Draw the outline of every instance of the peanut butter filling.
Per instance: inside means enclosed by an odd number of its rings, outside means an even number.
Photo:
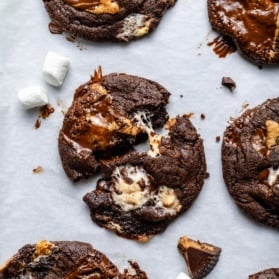
[[[120,8],[117,2],[113,0],[64,0],[65,3],[79,10],[82,10],[91,13],[99,15],[100,14],[117,14],[120,10]]]
[[[36,258],[37,257],[43,256],[51,254],[51,252],[54,246],[54,244],[52,244],[52,243],[45,240],[41,240],[43,241],[39,241],[36,245],[35,249],[36,249],[34,254]]]
[[[270,149],[274,146],[279,144],[279,123],[271,120],[267,120],[265,124],[266,124],[267,137],[266,144],[267,148]]]

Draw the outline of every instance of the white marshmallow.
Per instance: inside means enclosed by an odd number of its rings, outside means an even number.
[[[189,276],[182,272],[180,272],[176,278],[177,279],[191,279]]]
[[[49,51],[46,56],[43,67],[43,73],[45,81],[50,84],[54,86],[61,86],[63,83],[69,67],[70,63],[70,62],[69,58],[56,53],[51,51]]]
[[[31,109],[29,108],[39,107],[47,104],[48,102],[48,98],[46,90],[40,86],[32,86],[21,89],[19,92],[18,90],[18,98],[21,103],[25,109]]]

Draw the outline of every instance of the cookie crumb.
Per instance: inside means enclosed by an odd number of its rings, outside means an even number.
[[[35,174],[39,174],[43,172],[43,167],[41,166],[39,166],[35,168],[34,167],[33,172]]]
[[[210,176],[211,175],[207,172],[206,171],[205,178],[206,179],[208,179]]]
[[[219,143],[221,138],[219,137],[221,136],[216,136],[216,138],[215,139],[217,143]]]
[[[222,77],[222,82],[221,80],[222,85],[226,87],[232,92],[233,92],[236,87],[236,84],[234,80],[230,77]]]
[[[200,117],[203,121],[206,117],[205,114],[201,113]]]
[[[246,102],[242,104],[242,110],[244,110],[250,105]]]
[[[36,121],[34,126],[36,130],[37,129],[40,128],[41,124],[41,119],[45,119],[49,117],[55,110],[52,106],[51,104],[47,104],[47,105],[41,107],[39,113],[39,115]]]
[[[260,64],[258,67],[259,70],[262,70],[263,68],[262,64],[261,66]]]
[[[185,97],[181,94],[180,97],[181,98]]]
[[[36,129],[40,128],[41,124],[41,120],[38,118],[35,123],[34,125],[35,129]]]
[[[192,118],[190,117],[194,116],[194,113],[192,112],[187,113],[185,114],[187,118]]]

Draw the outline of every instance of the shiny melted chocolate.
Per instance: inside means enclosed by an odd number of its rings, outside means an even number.
[[[220,58],[223,58],[232,53],[236,51],[236,47],[233,41],[229,37],[219,35],[221,36],[216,37],[213,41],[208,43],[208,46],[212,46],[213,48],[214,53]]]
[[[74,270],[69,274],[65,276],[65,279],[70,279],[85,278],[85,277],[89,279],[110,279],[115,278],[118,274],[118,269],[105,257],[100,257],[92,256],[88,255],[88,256],[84,258],[77,264],[77,268]]]
[[[246,51],[255,50],[260,55],[265,56],[267,60],[271,60],[275,56],[275,52],[278,51],[277,41],[279,34],[279,4],[277,1],[265,0],[216,0],[214,3],[214,13],[218,19],[217,28],[226,34],[230,35],[239,41],[238,43],[241,50],[246,49]]]
[[[95,14],[106,14],[104,13],[111,14],[115,14],[119,12],[120,8],[118,4],[115,0],[64,0],[65,3],[79,10],[86,11]]]
[[[112,96],[98,83],[93,83],[79,89],[78,89],[75,95],[75,101],[73,105],[72,113],[69,117],[70,120],[68,125],[63,130],[64,138],[68,141],[73,141],[75,146],[79,146],[79,150],[89,149],[96,150],[100,150],[114,146],[118,139],[117,137],[122,134],[129,135],[134,138],[142,129],[132,123],[132,121],[118,113],[112,107]]]

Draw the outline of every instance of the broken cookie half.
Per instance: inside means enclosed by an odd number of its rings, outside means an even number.
[[[188,268],[189,274],[192,279],[199,279],[204,278],[207,274],[211,272],[217,263],[222,249],[211,244],[206,243],[202,243],[199,241],[193,240],[185,236],[179,239],[178,245],[178,249],[185,259]]]
[[[152,130],[150,118],[146,116],[147,112],[140,112],[135,117],[138,122],[138,126],[148,133],[150,148],[147,152],[140,153],[134,150],[125,155],[114,160],[102,161],[102,168],[103,178],[98,181],[96,189],[84,196],[84,200],[90,209],[92,220],[99,225],[115,232],[121,236],[143,242],[147,241],[153,236],[165,230],[170,223],[189,208],[200,192],[206,175],[206,165],[202,140],[186,115],[170,119],[167,125],[169,131],[168,135],[159,135]]]
[[[100,67],[94,74],[88,82],[82,85],[76,90],[72,104],[65,116],[59,138],[59,151],[64,170],[68,177],[74,181],[89,177],[99,173],[102,164],[102,160],[109,160],[123,155],[133,149],[133,145],[141,142],[147,139],[147,134],[142,127],[138,125],[135,116],[139,111],[145,111],[149,116],[153,128],[159,128],[163,126],[169,118],[166,109],[170,93],[163,87],[155,82],[142,78],[125,74],[117,74],[115,73],[103,76]]]
[[[28,244],[23,247],[2,267],[0,267],[0,279],[31,278],[50,278],[72,279],[79,278],[93,278],[120,279],[146,279],[148,278],[145,272],[141,271],[137,263],[130,262],[130,268],[121,273],[115,265],[103,254],[93,248],[90,244],[76,241],[47,241],[43,240],[35,244]]]

